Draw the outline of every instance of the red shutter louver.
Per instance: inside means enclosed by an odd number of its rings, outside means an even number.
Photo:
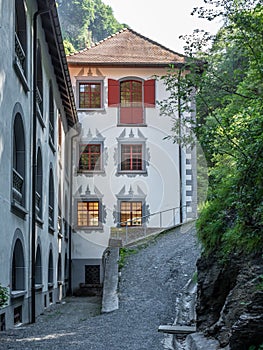
[[[119,81],[112,79],[108,79],[108,106],[111,107],[117,107],[119,106],[120,98],[120,88]]]
[[[144,106],[150,108],[154,108],[155,106],[155,79],[150,79],[152,80],[146,80],[144,83]]]

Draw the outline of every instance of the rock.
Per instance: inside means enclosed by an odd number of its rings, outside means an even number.
[[[209,256],[202,256],[197,263],[198,273],[197,302],[197,327],[198,331],[203,331],[205,335],[212,336],[220,342],[221,348],[229,345],[230,350],[248,350],[250,345],[260,346],[263,342],[263,293],[262,286],[263,264],[261,256],[243,256],[233,255],[223,263],[218,257],[216,253]]]

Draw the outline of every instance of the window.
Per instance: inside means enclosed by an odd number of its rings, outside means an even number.
[[[16,0],[15,3],[15,54],[14,67],[19,78],[26,92],[29,91],[27,80],[27,37],[26,18],[26,14],[23,0]]]
[[[21,291],[25,289],[25,269],[24,256],[23,247],[21,242],[20,239],[17,239],[14,247],[12,263],[12,291]]]
[[[77,204],[77,225],[80,227],[98,227],[100,223],[99,201],[79,201]]]
[[[53,257],[52,251],[51,248],[49,253],[48,268],[48,287],[51,288],[53,287],[54,279],[54,274]]]
[[[37,165],[36,184],[36,215],[37,219],[41,219],[42,217],[42,189],[43,177],[42,160],[42,156],[41,151],[39,146],[37,154]]]
[[[80,109],[95,109],[102,108],[102,82],[98,81],[91,81],[87,82],[79,82],[78,87],[79,101],[78,105]]]
[[[36,94],[36,98],[37,116],[41,126],[44,127],[43,110],[43,82],[42,67],[41,48],[39,43],[38,42],[37,53],[37,79]]]
[[[149,158],[149,151],[146,147],[146,139],[139,129],[137,129],[137,136],[131,128],[130,134],[126,136],[126,130],[125,128],[117,139],[118,143],[118,155],[115,156],[115,158],[118,162],[117,169],[118,174],[127,174],[131,176],[135,176],[135,174],[147,176],[147,167],[149,164],[148,160]]]
[[[144,111],[145,107],[155,107],[155,80],[153,79],[144,81],[141,79],[127,79],[118,81],[109,78],[108,83],[108,107],[119,107],[119,124],[144,124],[145,120]]]
[[[40,246],[38,243],[36,255],[35,273],[35,284],[37,285],[41,285],[42,283],[42,264],[41,253]]]
[[[140,144],[122,144],[121,147],[121,170],[134,171],[138,171],[143,170],[142,167],[143,162],[142,157],[142,145]]]
[[[49,232],[53,233],[55,229],[54,228],[54,185],[53,174],[52,170],[50,170],[49,181],[49,208],[48,212],[49,224]]]
[[[51,81],[50,80],[49,87],[49,143],[53,151],[55,151],[54,140],[54,133],[55,135],[54,128],[54,104],[53,89]]]
[[[120,220],[121,226],[132,226],[141,226],[142,224],[142,202],[140,201],[122,201],[120,204]]]
[[[24,128],[22,118],[18,112],[15,117],[14,123],[13,146],[13,185],[12,189],[13,199],[14,204],[18,204],[20,206],[25,207],[25,145]]]
[[[79,149],[80,154],[79,157],[79,170],[82,171],[98,171],[102,170],[101,159],[101,144],[80,144]]]

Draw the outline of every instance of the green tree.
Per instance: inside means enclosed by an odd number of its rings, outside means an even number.
[[[115,18],[111,7],[105,4],[100,0],[61,0],[59,3],[58,10],[64,39],[67,44],[70,42],[75,50],[80,50],[94,43],[103,39],[125,27],[125,25],[118,22]],[[70,48],[70,49],[72,53],[72,48]]]
[[[212,7],[193,9],[199,16],[211,20],[220,16],[224,22],[223,27],[213,39],[206,33],[196,31],[192,38],[186,37],[188,61],[187,69],[189,74],[184,74],[184,70],[177,72],[173,69],[163,78],[171,94],[169,98],[161,103],[162,113],[171,115],[177,111],[189,111],[191,107],[189,103],[194,88],[196,92],[197,115],[195,120],[184,120],[182,112],[180,118],[176,118],[173,137],[175,141],[184,143],[192,142],[192,138],[185,138],[184,133],[180,133],[185,124],[191,123],[191,129],[197,137],[202,146],[207,158],[209,167],[209,194],[198,221],[198,234],[206,250],[221,249],[226,253],[235,250],[262,250],[263,244],[263,184],[262,180],[263,172],[263,106],[262,102],[263,92],[263,9],[261,1],[225,0],[216,1],[206,0],[207,5]],[[212,39],[212,46],[204,51],[200,51],[208,39]]]

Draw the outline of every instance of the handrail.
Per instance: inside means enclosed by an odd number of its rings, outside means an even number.
[[[117,222],[117,226],[118,228],[120,224],[123,228],[123,226],[127,226],[128,221],[129,222],[132,222],[140,219],[144,219],[155,215],[160,214],[173,210],[180,209],[180,208],[189,207],[188,205],[185,205],[181,206],[175,207],[168,209],[164,210],[150,214],[143,216],[139,217],[135,217],[135,218],[120,222]],[[125,224],[126,222],[126,225],[121,225],[124,224]]]
[[[156,215],[160,215],[159,222],[159,226],[155,227],[161,229],[165,227],[170,228],[174,226],[176,226],[176,211],[180,210],[180,209],[189,207],[189,205],[184,205],[182,206],[174,207],[172,208],[153,213],[139,217],[137,217],[121,222],[117,222],[117,227],[121,227],[125,229],[125,242],[127,245],[128,241],[128,228],[133,228],[131,229],[140,228],[140,226],[143,230],[143,236],[146,237],[147,226],[143,220],[152,217]],[[173,222],[173,226],[163,226],[163,219],[162,214],[168,212],[172,210],[172,214],[171,221]],[[141,220],[142,225],[136,225],[132,226],[131,223],[134,221],[139,221],[137,220]],[[120,238],[119,233],[121,232],[117,231],[117,236],[118,240]]]

